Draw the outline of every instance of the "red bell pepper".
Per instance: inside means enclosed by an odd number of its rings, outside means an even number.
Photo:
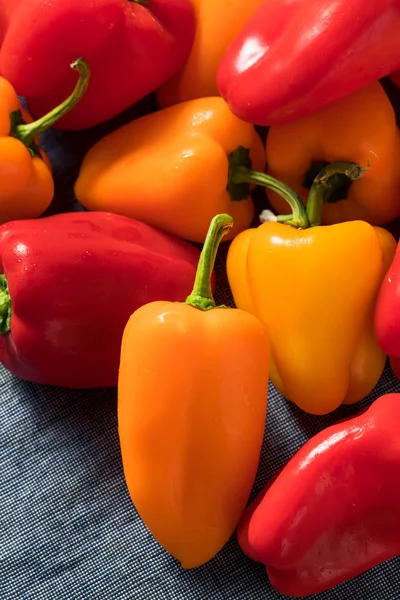
[[[258,125],[276,125],[292,121],[319,110],[358,89],[400,68],[400,46],[398,42],[398,33],[400,29],[400,0],[265,0],[261,6],[247,22],[220,62],[217,78],[219,90],[234,114],[242,119]]]
[[[16,9],[18,5],[23,0],[0,0],[0,44],[3,39],[10,21],[11,17],[13,13]]]
[[[0,226],[0,315],[0,361],[16,376],[34,382],[72,388],[108,387],[117,385],[121,341],[124,328],[132,312],[147,303],[156,300],[184,301],[191,291],[200,254],[198,249],[186,242],[137,221],[103,212],[57,214],[43,219],[11,222]]]
[[[396,377],[400,380],[400,242],[397,246],[396,253],[390,266],[381,284],[375,307],[375,317],[374,321],[375,329],[375,334],[378,344],[383,351],[389,358],[392,369]]]
[[[59,129],[81,129],[93,126],[118,114],[160,86],[181,68],[189,54],[194,39],[195,27],[195,13],[190,0],[99,0],[89,2],[81,0],[54,0],[48,3],[41,0],[18,0],[16,8],[10,11],[10,19],[0,11],[0,32],[5,30],[0,55],[0,73],[10,81],[20,95],[25,96],[32,111],[36,116],[42,116],[67,96],[74,83],[73,77],[68,68],[69,63],[81,56],[87,61],[92,71],[91,88],[82,103],[56,124]],[[0,0],[0,6],[4,3],[4,11],[10,7],[9,0]]]
[[[379,398],[368,409],[349,419],[340,422],[322,431],[308,441],[270,482],[247,509],[238,528],[238,538],[241,548],[248,557],[265,565],[272,586],[280,593],[295,597],[301,597],[325,591],[400,553],[400,449],[398,427],[400,420],[400,394],[389,394]]]

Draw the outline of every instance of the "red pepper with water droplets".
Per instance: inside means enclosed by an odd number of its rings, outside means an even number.
[[[103,212],[77,212],[61,214],[34,220],[15,221],[0,226],[0,360],[7,369],[20,378],[34,382],[72,388],[108,387],[117,385],[121,341],[124,328],[131,314],[144,304],[158,300],[183,301],[191,291],[200,254],[198,249],[186,242],[135,220]]]

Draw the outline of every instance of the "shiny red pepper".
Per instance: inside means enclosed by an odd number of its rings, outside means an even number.
[[[0,0],[0,74],[10,81],[20,95],[24,96],[35,116],[39,118],[67,97],[75,82],[68,65],[78,57],[84,57],[91,69],[91,88],[82,103],[56,124],[58,129],[84,129],[105,121],[126,109],[164,83],[183,66],[193,43],[196,23],[194,9],[190,0],[98,0],[94,1],[74,0]]]
[[[220,92],[234,114],[243,120],[260,125],[276,125],[292,121],[319,110],[358,89],[400,68],[400,47],[398,40],[400,25],[400,0],[265,0],[261,6],[247,22],[234,42],[228,49],[219,66],[217,81]]]
[[[381,284],[375,307],[375,313],[374,324],[375,334],[378,344],[385,354],[389,356],[392,369],[396,377],[400,380],[400,242],[397,246],[396,253],[390,266]]]
[[[386,560],[400,554],[400,445],[399,440],[400,394],[389,394],[379,398],[366,410],[356,416],[329,427],[312,438],[300,449],[246,510],[238,529],[238,537],[241,548],[247,556],[265,565],[272,586],[280,593],[295,597],[302,597],[321,592],[352,578]]]
[[[117,385],[121,341],[124,328],[132,312],[147,303],[157,300],[184,301],[191,291],[200,254],[196,248],[188,243],[137,221],[103,212],[76,212],[56,215],[36,220],[15,221],[0,226],[0,273],[0,327],[0,361],[16,376],[34,382],[72,388],[108,387]]]

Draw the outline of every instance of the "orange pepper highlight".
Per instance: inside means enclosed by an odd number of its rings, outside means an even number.
[[[185,303],[155,302],[142,307],[131,316],[123,335],[118,392],[118,413],[119,433],[125,478],[131,498],[140,516],[159,543],[187,569],[200,566],[215,556],[232,535],[246,506],[254,481],[260,456],[266,416],[268,385],[269,341],[264,327],[257,318],[241,310],[215,306],[210,286],[210,278],[219,242],[233,224],[229,215],[219,215],[213,219],[201,257],[193,291]]]

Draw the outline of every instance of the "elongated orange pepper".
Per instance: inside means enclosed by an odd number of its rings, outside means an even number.
[[[29,114],[22,106],[14,89],[6,79],[0,77],[0,223],[21,219],[29,219],[39,217],[48,207],[53,199],[54,191],[54,184],[49,159],[39,145],[38,136],[47,130],[60,118],[72,109],[80,100],[87,89],[90,73],[87,63],[82,59],[78,59],[70,66],[79,72],[79,79],[73,92],[64,102],[42,118],[33,122]]]
[[[158,542],[186,568],[200,566],[213,557],[229,539],[237,525],[247,503],[257,469],[261,450],[267,406],[269,348],[266,331],[258,319],[241,310],[215,306],[210,285],[210,278],[219,242],[232,224],[232,219],[227,215],[219,215],[213,219],[201,256],[193,291],[185,303],[156,302],[146,305],[135,312],[127,324],[122,341],[118,396],[118,423],[124,473],[131,498],[139,514]]]
[[[248,147],[255,169],[265,169],[265,154],[263,145],[253,126],[236,118],[221,98],[203,98],[183,103],[140,118],[107,135],[90,149],[83,161],[75,187],[76,198],[88,209],[118,213],[138,220],[194,242],[204,242],[210,222],[215,214],[226,213],[231,214],[235,225],[225,239],[231,239],[239,232],[250,226],[254,216],[254,207],[248,187],[245,194],[237,194],[237,190],[229,182],[229,155],[239,146]]]
[[[271,127],[267,137],[266,154],[269,174],[291,187],[306,203],[312,180],[325,162],[348,161],[364,164],[369,161],[371,166],[362,180],[353,184],[345,177],[337,177],[336,191],[324,205],[322,212],[322,224],[330,224],[359,219],[364,220],[374,225],[386,224],[400,215],[400,140],[393,108],[380,83],[376,82],[357,91],[334,104],[314,114],[286,125]],[[272,191],[268,196],[275,211],[282,214],[288,213],[287,203]]]
[[[261,4],[264,0],[218,0],[218,2],[211,2],[207,0],[193,0],[197,22],[195,38],[190,55],[182,70],[159,89],[156,95],[160,106],[165,107],[196,98],[220,95],[216,83],[216,76],[219,64],[225,52],[247,21]]]
[[[325,227],[319,226],[323,199],[327,198],[334,188],[334,177],[345,173],[355,181],[362,176],[363,169],[352,163],[333,163],[323,170],[313,184],[306,210],[297,194],[270,177],[264,176],[264,183],[282,194],[292,204],[292,216],[265,217],[275,219],[238,235],[230,246],[227,261],[228,277],[236,305],[258,317],[265,325],[269,334],[271,346],[270,378],[279,391],[303,410],[313,414],[327,414],[343,403],[354,403],[362,399],[373,389],[384,369],[386,358],[378,346],[373,329],[374,307],[379,287],[396,250],[396,241],[389,232],[359,220]]]

